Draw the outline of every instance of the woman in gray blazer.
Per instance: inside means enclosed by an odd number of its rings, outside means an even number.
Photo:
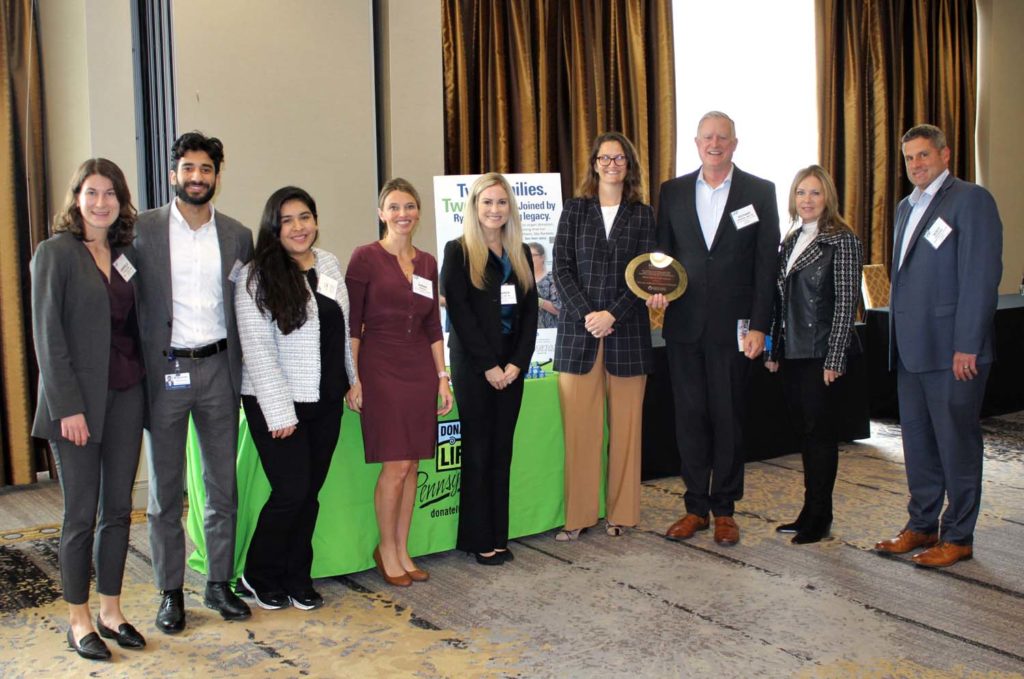
[[[345,395],[356,379],[348,332],[349,303],[341,265],[333,254],[313,247],[318,235],[317,210],[315,200],[303,189],[289,186],[278,190],[266,201],[253,261],[241,270],[235,292],[235,308],[243,354],[242,401],[250,431],[272,491],[260,514],[248,551],[240,588],[243,594],[251,594],[263,609],[279,609],[289,605],[305,611],[323,606],[323,599],[313,587],[311,572],[313,558],[312,539],[319,509],[318,496],[327,475],[339,435]]]
[[[34,344],[40,371],[37,407],[32,435],[50,440],[64,497],[64,515],[59,557],[64,596],[69,606],[68,645],[85,659],[108,659],[111,653],[96,632],[126,648],[142,648],[146,641],[121,613],[120,596],[129,535],[132,490],[139,459],[142,432],[144,371],[139,349],[135,306],[133,232],[136,214],[122,171],[112,162],[98,157],[82,163],[72,179],[64,206],[53,222],[53,236],[40,244],[31,262],[32,313]],[[95,547],[96,578],[101,607],[93,625],[88,602],[90,560]]]

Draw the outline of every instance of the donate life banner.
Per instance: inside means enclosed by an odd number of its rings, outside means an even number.
[[[538,242],[544,246],[547,271],[551,271],[554,240],[562,207],[561,182],[559,173],[504,174],[511,187],[519,209],[524,243]],[[444,248],[447,242],[460,237],[463,233],[464,210],[468,199],[470,188],[479,175],[434,176],[435,213],[439,269],[443,264]],[[537,343],[533,357],[534,361],[545,363],[553,358],[554,351],[555,329],[538,329]],[[442,308],[442,323],[445,330],[445,360],[449,363],[447,342],[448,328],[446,321],[446,310]]]

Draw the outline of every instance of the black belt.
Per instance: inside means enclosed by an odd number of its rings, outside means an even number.
[[[178,348],[172,348],[168,351],[163,352],[169,359],[180,358],[200,359],[212,356],[227,349],[227,339],[222,339],[217,342],[197,348],[192,349]]]

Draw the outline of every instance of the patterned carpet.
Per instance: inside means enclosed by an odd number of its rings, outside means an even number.
[[[315,612],[257,610],[249,621],[227,624],[201,605],[203,577],[189,572],[186,592],[189,626],[184,634],[172,637],[157,633],[152,623],[157,599],[151,580],[144,522],[134,523],[123,598],[126,613],[147,637],[150,646],[140,653],[115,648],[112,663],[86,663],[65,645],[66,607],[60,599],[56,529],[48,525],[0,535],[0,677],[59,676],[444,677],[1024,677],[1024,592],[1021,563],[1024,539],[1024,413],[985,420],[986,452],[984,500],[976,538],[976,558],[941,572],[918,569],[904,557],[882,558],[870,551],[875,540],[895,534],[905,518],[906,492],[898,425],[873,422],[871,440],[843,447],[836,493],[836,522],[831,540],[798,548],[774,533],[774,526],[795,516],[801,497],[799,458],[793,456],[747,465],[746,495],[738,509],[743,541],[734,548],[719,547],[706,532],[685,543],[667,542],[659,535],[681,512],[682,483],[672,478],[644,484],[642,526],[617,540],[594,528],[574,543],[556,543],[548,533],[515,541],[516,562],[499,568],[482,567],[463,554],[451,552],[418,560],[432,575],[431,582],[405,589],[389,588],[372,571],[317,582],[328,606]]]

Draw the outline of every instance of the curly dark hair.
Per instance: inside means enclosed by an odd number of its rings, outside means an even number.
[[[69,232],[80,240],[85,240],[83,219],[78,204],[79,195],[83,185],[87,178],[94,175],[99,175],[111,180],[119,205],[118,219],[108,228],[107,237],[110,244],[121,246],[131,244],[134,238],[134,228],[137,212],[132,203],[131,195],[122,170],[113,162],[104,158],[91,158],[80,165],[70,181],[63,207],[55,216],[51,229],[53,233]]]
[[[285,336],[301,327],[307,320],[307,305],[310,294],[304,274],[298,265],[286,251],[280,241],[280,213],[283,205],[290,200],[298,200],[307,206],[316,221],[317,217],[316,203],[309,193],[299,187],[287,186],[274,192],[268,199],[263,212],[252,266],[246,282],[247,290],[253,297],[261,313],[268,314]]]
[[[177,171],[179,161],[187,153],[191,151],[201,151],[207,153],[213,162],[215,174],[219,174],[221,165],[224,160],[224,149],[221,140],[215,137],[207,137],[199,131],[191,131],[180,136],[175,140],[171,148],[170,163],[170,169]]]

